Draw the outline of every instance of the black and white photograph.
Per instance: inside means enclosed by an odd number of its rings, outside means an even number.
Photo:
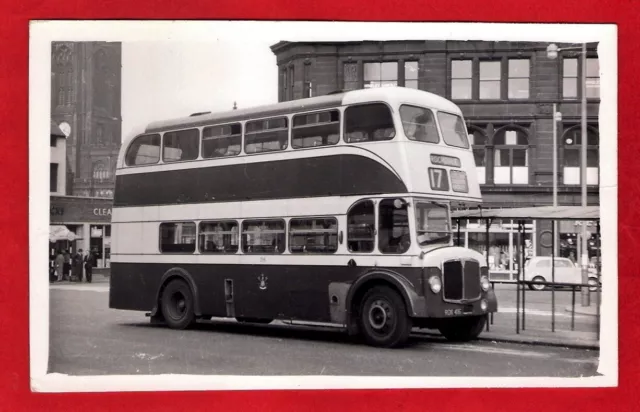
[[[617,32],[613,25],[229,21],[36,21],[30,26],[30,244],[30,346],[32,390],[42,392],[264,389],[487,387],[594,387],[617,386]],[[50,130],[50,146],[43,137]]]

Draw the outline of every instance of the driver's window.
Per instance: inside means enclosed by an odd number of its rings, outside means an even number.
[[[373,200],[362,200],[355,204],[348,212],[347,244],[350,252],[359,253],[370,253],[374,250],[375,236],[375,212]]]
[[[381,253],[390,254],[401,254],[406,252],[410,246],[410,236],[407,203],[402,201],[394,202],[400,199],[384,199],[379,203],[378,238],[378,246]]]

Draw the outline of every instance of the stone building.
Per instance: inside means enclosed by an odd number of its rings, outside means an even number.
[[[581,75],[586,69],[587,117],[588,129],[586,140],[588,153],[587,168],[588,205],[599,204],[599,133],[598,123],[599,101],[599,68],[596,44],[588,44],[586,66],[582,67],[580,49],[563,51],[554,60],[546,55],[549,43],[533,42],[439,41],[418,41],[296,42],[281,41],[270,48],[277,58],[279,102],[326,94],[334,91],[385,86],[389,85],[416,88],[434,93],[449,99],[458,105],[464,113],[475,157],[485,208],[552,205],[553,191],[553,119],[552,106],[556,102],[563,119],[557,123],[558,205],[581,205],[580,169],[581,127]],[[497,270],[514,271],[510,261],[514,245],[513,222],[494,222],[490,230],[491,256]],[[550,224],[546,222],[528,222],[527,244],[532,254],[549,253],[550,241]],[[561,255],[579,257],[579,230],[573,223],[561,222],[559,239]],[[485,230],[482,222],[464,222],[462,243],[485,252]],[[589,241],[590,256],[595,253],[595,242],[592,236]],[[595,226],[590,226],[589,231],[595,233]],[[557,44],[561,48],[574,45]]]

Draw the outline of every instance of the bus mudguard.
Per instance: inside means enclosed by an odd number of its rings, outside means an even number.
[[[151,316],[155,316],[159,314],[159,309],[158,305],[163,289],[167,285],[170,278],[180,278],[187,282],[189,285],[193,294],[194,300],[194,312],[197,317],[201,315],[200,309],[198,289],[195,282],[190,274],[185,270],[178,267],[174,267],[165,272],[161,279],[156,295],[154,306],[151,312]]]
[[[351,308],[354,297],[359,295],[370,285],[380,282],[385,282],[395,287],[401,294],[405,302],[409,316],[416,317],[421,317],[426,315],[426,306],[425,299],[417,294],[413,285],[403,276],[391,270],[379,269],[375,269],[364,273],[353,284],[334,282],[329,285],[329,294],[332,322],[348,325],[351,314]]]

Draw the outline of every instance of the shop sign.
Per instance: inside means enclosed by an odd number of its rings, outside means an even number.
[[[57,223],[86,222],[105,223],[107,224],[111,222],[113,199],[108,199],[82,198],[62,196],[50,196],[50,223]]]
[[[93,210],[93,214],[96,216],[111,216],[111,208],[94,208]]]
[[[597,222],[593,221],[559,221],[559,233],[580,233],[584,224],[588,232],[592,233],[596,233],[597,229]]]

